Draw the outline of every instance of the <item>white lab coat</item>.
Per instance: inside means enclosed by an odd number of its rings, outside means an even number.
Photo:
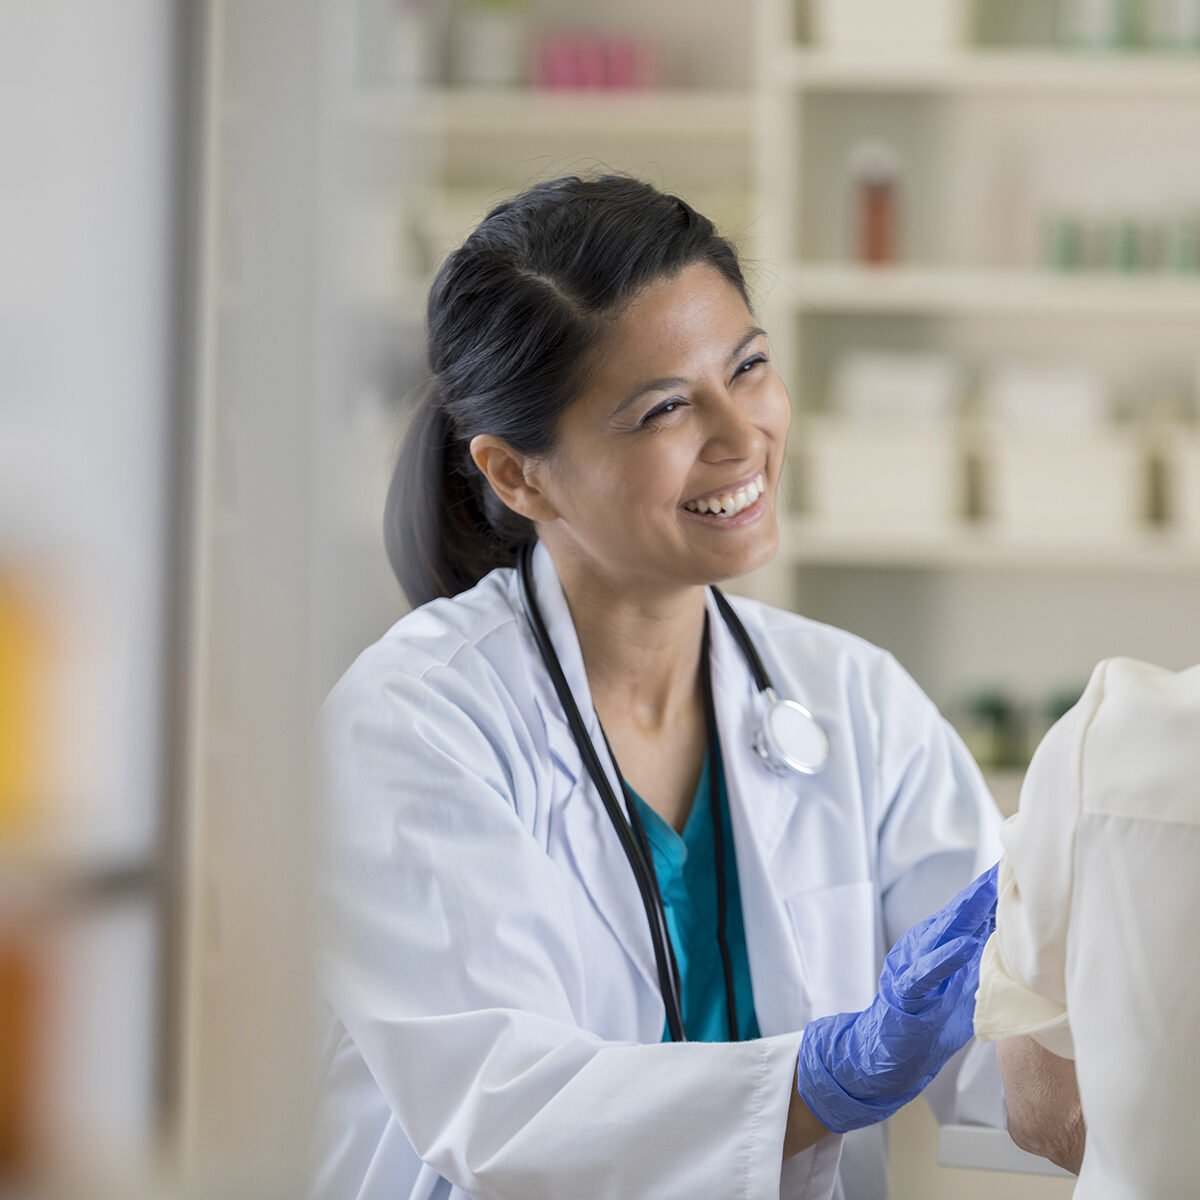
[[[522,613],[514,571],[501,569],[467,593],[417,609],[361,655],[332,693],[324,711],[328,783],[322,975],[328,1003],[313,1195],[325,1200],[612,1198],[875,1200],[886,1193],[886,1140],[881,1127],[823,1141],[779,1166],[801,1029],[812,1016],[867,1006],[888,944],[999,857],[999,816],[962,743],[891,656],[842,631],[744,600],[734,601],[780,694],[808,706],[830,738],[830,761],[819,776],[777,775],[751,749],[763,705],[743,657],[710,600],[714,689],[760,1040],[741,1044],[662,1044],[664,1016],[647,922],[628,863],[588,777]],[[537,596],[568,682],[607,765],[574,628],[549,555],[541,546],[533,558]],[[943,1072],[941,1115],[1003,1121],[997,1077],[968,1054]]]

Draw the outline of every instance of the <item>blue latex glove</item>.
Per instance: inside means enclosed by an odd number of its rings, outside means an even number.
[[[995,924],[997,866],[993,866],[940,910],[905,933],[887,955],[874,1002],[864,1012],[823,1016],[806,1026],[799,1055],[798,1090],[811,1111],[830,1130],[841,1133],[884,1120],[921,1092],[951,1056],[971,1039],[981,951]]]

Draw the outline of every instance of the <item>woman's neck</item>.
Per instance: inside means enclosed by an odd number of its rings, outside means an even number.
[[[558,573],[577,635],[594,703],[603,720],[606,713],[619,713],[648,732],[673,722],[682,713],[693,713],[700,697],[699,674],[705,614],[705,588],[696,586],[667,590],[631,589],[625,584],[618,586],[584,565],[564,564]]]

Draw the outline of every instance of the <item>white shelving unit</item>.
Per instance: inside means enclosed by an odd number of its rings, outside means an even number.
[[[683,139],[701,139],[725,142],[750,137],[750,107],[748,94],[739,91],[672,88],[636,89],[608,92],[495,89],[436,88],[412,93],[362,92],[348,105],[347,118],[355,127],[385,130],[393,134],[454,139],[499,138],[511,145],[565,137],[631,141]]]
[[[833,56],[792,44],[778,48],[772,73],[775,82],[799,92],[918,92],[1035,94],[1045,98],[1094,95],[1139,98],[1174,96],[1200,100],[1200,72],[1194,59],[1174,59],[1161,54],[1085,56],[1053,51],[1003,50],[991,49],[968,51],[933,59],[869,59]]]
[[[947,532],[885,534],[857,529],[839,529],[800,517],[787,521],[782,530],[782,553],[791,563],[814,567],[858,566],[919,568],[946,571],[1047,571],[1100,574],[1113,573],[1149,578],[1170,577],[1200,580],[1200,553],[1193,544],[1161,533],[1134,538],[1117,536],[1108,541],[1063,543],[1055,540],[1038,541],[967,527]]]
[[[806,41],[805,6],[782,0],[759,0],[756,31],[755,166],[762,314],[799,418],[826,413],[832,372],[839,355],[857,348],[944,353],[966,366],[970,406],[975,378],[1011,359],[1078,361],[1093,367],[1131,408],[1142,377],[1193,387],[1200,358],[1200,274],[1050,271],[1038,263],[1039,221],[1056,210],[1154,212],[1187,202],[1200,214],[1200,166],[1188,163],[1189,130],[1200,120],[1200,58],[1135,53],[1086,56],[1044,47],[965,47],[940,55],[835,53]],[[804,506],[804,458],[822,451],[803,418],[793,426],[801,505],[785,528],[780,558],[748,590],[862,633],[894,650],[944,709],[954,714],[968,694],[998,689],[1031,706],[1085,676],[1096,659],[1118,652],[1150,658],[1180,669],[1200,658],[1192,611],[1200,593],[1200,536],[1161,507],[1140,531],[1068,530],[1036,537],[1008,534],[989,520],[986,483],[937,529],[904,529],[882,517],[875,527],[816,519]],[[901,254],[890,266],[859,266],[849,248],[849,148],[868,138],[891,144],[900,156]],[[1128,433],[1147,457],[1172,442],[1172,432],[1129,424]],[[1006,807],[1015,803],[1020,773],[997,775]],[[965,458],[974,454],[976,427],[968,422],[957,436]]]
[[[1116,318],[1122,321],[1163,320],[1195,321],[1200,318],[1200,279],[1162,275],[1123,277],[1095,272],[1068,274],[1023,268],[911,265],[877,268],[841,263],[797,263],[780,269],[777,304],[790,303],[798,312],[831,313],[1015,316],[1036,320],[1051,316]]]

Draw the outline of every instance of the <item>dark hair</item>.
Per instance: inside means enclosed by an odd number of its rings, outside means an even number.
[[[684,201],[631,177],[608,175],[589,179],[567,177],[538,184],[494,208],[460,248],[449,255],[433,283],[427,306],[429,382],[421,392],[391,481],[385,511],[385,546],[394,571],[412,606],[466,590],[495,567],[513,564],[517,548],[534,537],[532,524],[503,505],[468,454],[469,439],[484,432],[501,438],[520,452],[536,455],[552,450],[561,415],[582,390],[591,352],[602,337],[605,320],[627,305],[646,285],[698,262],[712,265],[749,300],[735,249]]]

